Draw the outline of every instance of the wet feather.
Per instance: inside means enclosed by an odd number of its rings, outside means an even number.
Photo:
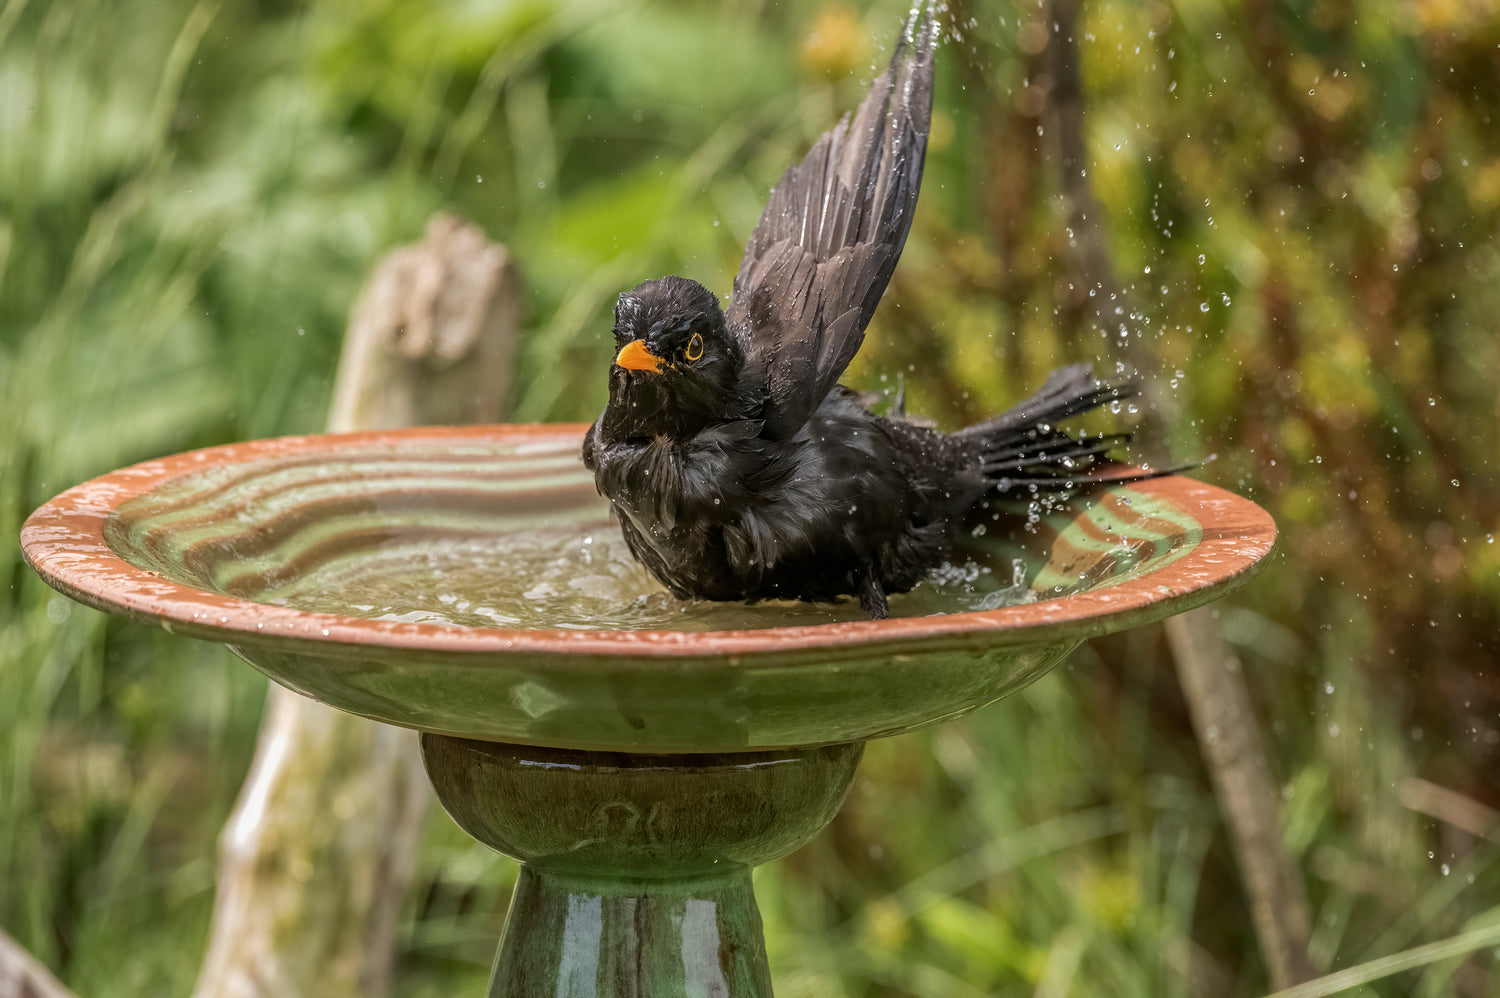
[[[936,24],[929,12],[902,39],[862,103],[782,175],[746,248],[727,311],[702,285],[676,276],[648,281],[621,295],[615,314],[616,363],[610,367],[610,401],[585,438],[582,457],[616,513],[630,551],[678,597],[721,600],[784,598],[826,601],[854,595],[872,618],[887,615],[887,594],[907,591],[950,553],[955,528],[975,505],[995,496],[1067,493],[1097,479],[1106,451],[1128,438],[1123,434],[1076,438],[1056,426],[1073,415],[1130,396],[1130,386],[1103,384],[1082,364],[1055,372],[1035,395],[1007,412],[948,435],[902,413],[880,416],[838,380],[854,356],[899,259],[914,217],[930,123]]]

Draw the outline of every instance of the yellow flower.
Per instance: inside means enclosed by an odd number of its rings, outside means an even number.
[[[803,39],[800,49],[800,57],[804,69],[811,74],[836,80],[855,72],[869,60],[869,42],[866,33],[862,30],[855,11],[848,4],[834,2],[826,4],[819,10],[811,30]]]

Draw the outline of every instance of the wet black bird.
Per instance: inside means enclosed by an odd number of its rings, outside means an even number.
[[[948,554],[954,527],[986,497],[1064,492],[1083,486],[1121,436],[1073,437],[1055,428],[1059,420],[1131,394],[1132,388],[1096,382],[1085,364],[1055,372],[1037,394],[1004,414],[947,435],[896,413],[876,416],[863,397],[836,383],[859,346],[906,240],[918,194],[929,127],[936,26],[930,14],[903,38],[857,111],[820,139],[778,182],[746,249],[726,313],[708,288],[678,276],[646,281],[620,296],[614,314],[615,360],[610,370],[608,404],[585,438],[582,457],[612,504],[631,552],[678,598],[724,600],[783,598],[829,602],[853,594],[873,619],[887,615],[887,594],[908,591]]]

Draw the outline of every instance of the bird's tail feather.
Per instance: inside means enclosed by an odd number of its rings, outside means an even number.
[[[1132,383],[1109,384],[1094,378],[1090,364],[1082,363],[1054,371],[1037,393],[1000,415],[958,431],[956,437],[968,445],[974,457],[974,464],[990,484],[990,492],[1002,495],[1024,495],[1069,493],[1101,484],[1120,484],[1168,475],[1195,466],[1187,465],[1163,469],[1138,469],[1120,470],[1107,459],[1107,452],[1128,442],[1131,434],[1124,432],[1090,436],[1069,434],[1055,425],[1067,418],[1138,394]]]

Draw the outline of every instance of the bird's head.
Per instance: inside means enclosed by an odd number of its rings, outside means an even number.
[[[740,378],[744,364],[744,347],[728,327],[715,294],[695,281],[671,276],[647,281],[620,295],[614,313],[615,359],[610,371],[610,400],[604,415],[604,429],[615,439],[660,436],[681,440],[710,425],[748,416]]]

